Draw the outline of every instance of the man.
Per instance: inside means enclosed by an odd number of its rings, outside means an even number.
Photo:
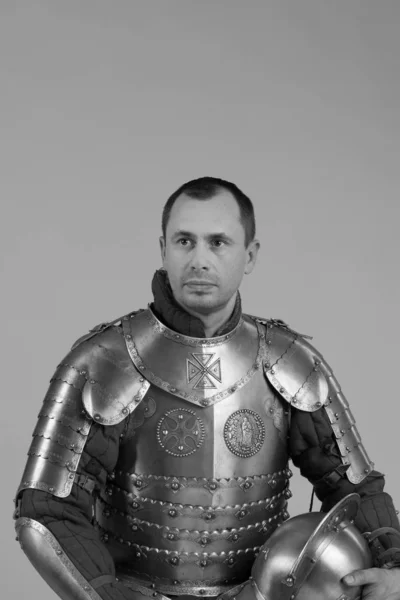
[[[154,301],[150,307],[96,328],[79,340],[57,368],[41,410],[22,481],[17,494],[17,530],[22,547],[39,572],[62,598],[140,599],[146,596],[217,596],[247,579],[260,548],[287,516],[289,457],[311,482],[326,512],[351,491],[362,497],[355,523],[361,532],[372,532],[375,567],[354,573],[347,585],[365,585],[364,598],[400,600],[400,528],[391,497],[383,491],[384,477],[372,465],[362,445],[345,398],[323,357],[301,336],[279,321],[266,321],[242,314],[239,289],[243,276],[254,269],[258,251],[252,202],[232,183],[207,176],[185,184],[168,199],[163,211],[161,246],[163,269],[155,273],[152,285]]]

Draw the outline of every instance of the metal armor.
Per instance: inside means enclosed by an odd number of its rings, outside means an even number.
[[[286,506],[289,495],[286,438],[288,424],[285,404],[265,378],[262,367],[266,351],[264,328],[245,316],[228,335],[209,339],[190,338],[168,329],[149,310],[122,321],[128,351],[135,367],[151,385],[146,395],[131,417],[134,433],[122,444],[114,476],[99,499],[96,518],[117,565],[118,578],[129,585],[152,583],[164,594],[215,596],[248,576],[258,550],[274,529],[287,517]]]
[[[370,465],[357,436],[347,405],[326,365],[304,339],[277,322],[263,322],[244,315],[234,330],[223,336],[209,339],[188,337],[167,329],[149,309],[123,317],[121,327],[103,326],[82,339],[58,367],[45,399],[29,453],[29,457],[18,493],[27,488],[41,489],[61,498],[68,495],[74,482],[85,486],[77,472],[80,457],[93,420],[104,427],[119,423],[130,415],[127,435],[121,441],[118,463],[105,488],[96,499],[96,523],[116,564],[118,578],[133,589],[153,583],[161,593],[214,596],[245,580],[261,547],[278,525],[287,519],[288,480],[291,474],[287,466],[288,401],[304,410],[315,410],[322,406],[335,411],[332,426],[348,427],[337,439],[349,447],[343,457],[354,479],[361,481]]]
[[[372,556],[365,538],[352,523],[357,513],[360,497],[356,494],[350,494],[337,503],[328,514],[319,512],[301,514],[286,521],[269,539],[264,545],[253,566],[251,579],[235,590],[231,590],[220,599],[225,600],[234,597],[238,600],[313,600],[354,600],[360,597],[361,587],[350,587],[345,585],[341,579],[354,570],[371,568],[372,564]]]
[[[341,456],[342,462],[347,468],[346,475],[351,483],[358,484],[371,472],[374,466],[366,452],[355,424],[355,420],[348,403],[341,390],[340,386],[331,369],[320,353],[302,336],[294,332],[283,323],[279,321],[260,321],[266,325],[267,337],[267,355],[264,365],[265,375],[281,396],[290,404],[301,410],[313,412],[323,407],[327,414],[332,427]]]

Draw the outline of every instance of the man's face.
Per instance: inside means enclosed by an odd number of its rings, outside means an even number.
[[[167,226],[165,239],[160,237],[163,265],[167,272],[174,297],[181,306],[191,312],[207,315],[222,309],[236,293],[244,274],[251,272],[255,264],[259,243],[255,240],[245,247],[245,232],[240,219],[239,207],[233,195],[228,190],[223,190],[210,200],[197,200],[183,194],[177,198],[172,208]]]

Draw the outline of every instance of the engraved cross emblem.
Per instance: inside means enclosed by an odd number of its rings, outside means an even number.
[[[193,388],[202,389],[214,389],[217,387],[213,380],[217,380],[220,384],[222,382],[221,367],[221,362],[220,358],[213,360],[216,354],[207,354],[191,353],[193,360],[187,358],[187,379],[188,383],[194,382]]]

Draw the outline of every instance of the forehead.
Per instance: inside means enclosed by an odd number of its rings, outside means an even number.
[[[176,200],[171,211],[167,227],[168,235],[173,235],[174,231],[181,230],[190,231],[199,235],[216,231],[228,233],[232,235],[243,235],[243,227],[240,218],[240,211],[236,200],[232,194],[227,190],[223,190],[213,197],[207,200],[195,199],[190,197],[185,194],[181,194]]]

